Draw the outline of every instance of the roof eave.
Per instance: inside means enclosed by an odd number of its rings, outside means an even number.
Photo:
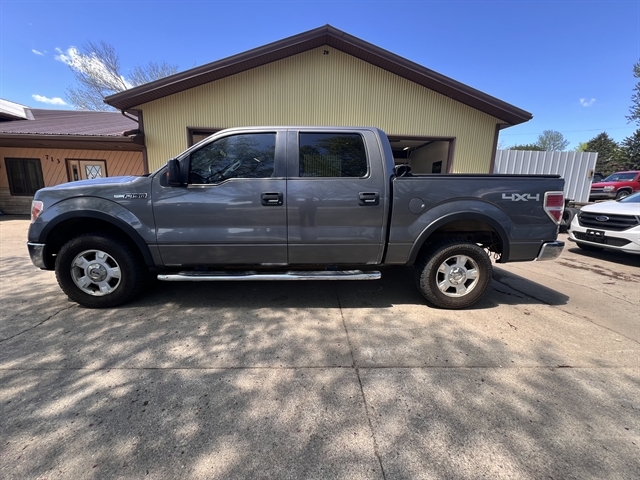
[[[85,149],[123,150],[140,151],[144,150],[144,135],[140,134],[128,136],[69,135],[40,134],[18,133],[0,133],[0,146],[7,147],[48,148]]]
[[[112,95],[104,99],[106,103],[118,109],[125,110],[185,90],[301,53],[323,45],[327,45],[391,72],[504,121],[511,125],[516,125],[530,120],[533,116],[528,112],[397,55],[360,39],[329,25],[328,25],[290,37],[232,56]]]

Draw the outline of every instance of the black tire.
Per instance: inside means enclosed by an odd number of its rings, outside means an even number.
[[[576,242],[577,246],[582,249],[586,251],[593,252],[600,252],[604,250],[604,248],[594,246],[580,242]]]
[[[568,207],[564,209],[562,219],[560,225],[560,233],[567,233],[574,218],[577,212],[575,209]]]
[[[435,306],[448,309],[460,309],[468,307],[477,302],[484,294],[491,280],[492,274],[492,268],[491,261],[485,251],[477,245],[461,239],[449,239],[432,244],[420,257],[415,266],[415,278],[417,287],[426,299]],[[447,274],[438,270],[442,267],[447,270]],[[475,271],[474,278],[470,278],[470,271]]]
[[[145,283],[146,269],[139,255],[127,243],[108,235],[97,233],[88,233],[74,238],[65,244],[58,253],[55,266],[56,278],[61,288],[70,299],[88,308],[109,308],[125,303],[141,291]]]
[[[620,190],[622,191],[618,191],[615,198],[618,199],[620,199],[630,195],[630,192],[626,190]]]

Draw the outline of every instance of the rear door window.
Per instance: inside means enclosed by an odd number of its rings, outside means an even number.
[[[300,133],[299,140],[299,177],[353,177],[358,178],[367,176],[368,170],[367,156],[363,139],[361,135],[356,133]]]

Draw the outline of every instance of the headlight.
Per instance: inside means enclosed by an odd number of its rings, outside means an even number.
[[[615,190],[615,187],[613,186],[606,186],[604,187],[603,188],[603,192],[610,192]]]
[[[32,223],[39,217],[43,210],[44,209],[43,202],[34,200],[33,202],[32,200],[31,211],[31,221]]]

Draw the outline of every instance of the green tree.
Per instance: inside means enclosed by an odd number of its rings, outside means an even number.
[[[596,170],[606,175],[620,170],[619,161],[619,146],[605,131],[586,142],[586,151],[599,153],[596,165]]]
[[[80,50],[74,47],[69,48],[66,52],[60,51],[56,58],[69,66],[74,75],[77,86],[67,88],[67,98],[77,109],[102,111],[114,109],[103,102],[105,97],[151,81],[165,77],[177,72],[177,66],[165,63],[148,62],[148,64],[134,67],[129,77],[125,77],[120,64],[120,58],[114,47],[105,41],[96,42],[89,42]]]
[[[629,112],[630,114],[626,117],[629,122],[635,121],[637,125],[640,125],[640,80],[639,80],[633,89],[632,100],[632,105]],[[637,79],[640,79],[640,65],[640,61],[634,65],[633,70],[633,76]]]
[[[620,144],[618,157],[621,170],[640,170],[640,129],[638,129],[630,136],[624,139]]]
[[[566,149],[570,142],[564,139],[563,135],[559,132],[552,130],[546,130],[541,134],[540,134],[536,142],[540,149],[546,151],[563,151]]]
[[[578,147],[577,145],[574,149],[575,152],[586,152],[590,151],[587,148],[587,142],[579,142]]]
[[[538,145],[536,144],[517,144],[507,148],[510,150],[516,150],[535,151],[541,151],[545,150]]]

